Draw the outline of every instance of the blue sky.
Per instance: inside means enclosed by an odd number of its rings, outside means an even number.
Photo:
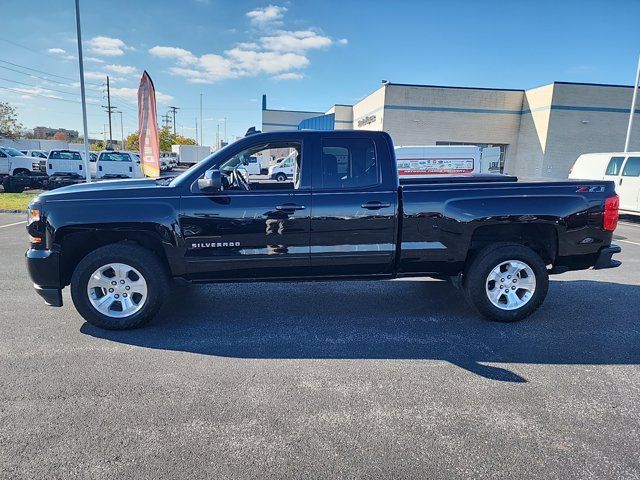
[[[136,129],[135,93],[142,69],[150,73],[158,90],[158,114],[164,114],[170,104],[179,107],[177,123],[186,136],[193,136],[199,111],[199,93],[203,93],[205,143],[212,145],[218,123],[228,122],[228,136],[243,134],[249,126],[260,124],[260,95],[267,93],[269,107],[324,111],[335,103],[351,104],[380,86],[381,78],[395,82],[507,88],[528,88],[556,81],[632,84],[640,46],[640,1],[351,1],[315,1],[127,0],[81,0],[84,51],[90,102],[88,119],[91,137],[101,138],[106,120],[102,88],[107,72],[112,80],[113,104],[123,112],[125,134]],[[15,104],[25,127],[40,125],[81,130],[74,6],[73,0],[3,0],[3,27],[0,31],[0,100]],[[114,124],[114,138],[120,137],[119,115]]]

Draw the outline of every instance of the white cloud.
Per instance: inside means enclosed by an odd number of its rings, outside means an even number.
[[[104,60],[101,59],[96,57],[92,57],[88,56],[90,57],[83,57],[85,62],[103,63],[104,63]]]
[[[121,87],[119,88],[111,88],[110,90],[112,95],[117,98],[132,104],[137,104],[138,96],[138,88]],[[172,96],[156,91],[156,101],[159,103],[166,104],[174,99]]]
[[[84,74],[85,79],[94,80],[106,80],[106,74],[105,74],[101,72],[89,71],[85,71]]]
[[[121,65],[111,64],[103,67],[105,71],[106,70],[124,75],[134,75],[138,73],[138,71],[135,67],[126,65]]]
[[[58,99],[63,98],[51,91],[41,87],[12,87],[14,91],[21,93],[20,98],[25,99],[30,99],[33,95],[42,96],[49,98]]]
[[[66,60],[71,60],[76,58],[76,57],[70,54],[68,54],[66,50],[61,48],[48,48],[47,52],[53,55],[57,56]]]
[[[115,38],[103,36],[96,36],[86,42],[86,43],[91,51],[97,54],[107,56],[119,56],[124,54],[126,50],[133,50],[133,48],[126,45],[122,40]]]
[[[219,53],[209,53],[199,56],[188,50],[177,47],[157,45],[148,50],[153,57],[172,60],[174,64],[167,70],[171,75],[185,77],[189,83],[213,83],[220,80],[243,77],[253,77],[261,75],[268,75],[277,79],[300,79],[305,77],[298,71],[307,67],[310,63],[306,53],[312,50],[329,48],[335,43],[333,39],[320,33],[318,29],[286,30],[273,27],[280,25],[287,8],[271,5],[263,8],[258,8],[246,14],[252,24],[261,28],[252,32],[258,38],[253,38],[248,41],[238,43],[232,48]],[[344,44],[346,39],[337,41]]]
[[[304,78],[304,75],[299,73],[291,72],[287,72],[289,73],[284,73],[276,75],[272,78],[279,80],[298,80]]]
[[[348,43],[348,39],[346,38],[342,38],[338,40],[338,43],[342,45],[347,45]]]
[[[309,30],[301,31],[279,31],[276,35],[262,37],[260,40],[263,47],[268,50],[287,52],[303,52],[307,50],[314,49],[324,48],[328,47],[332,44],[332,40],[328,37],[321,35]]]
[[[246,15],[250,20],[253,25],[261,27],[269,25],[278,25],[282,23],[280,20],[282,19],[287,9],[286,7],[271,5],[268,6],[263,8],[257,8],[246,13]]]
[[[167,58],[174,59],[180,65],[189,65],[197,63],[198,58],[189,51],[182,48],[165,46],[155,46],[148,50],[151,55],[161,58]]]

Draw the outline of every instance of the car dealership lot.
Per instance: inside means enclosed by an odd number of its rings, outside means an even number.
[[[549,296],[538,313],[517,325],[484,322],[462,301],[461,294],[443,282],[431,281],[208,285],[176,289],[154,324],[136,331],[105,332],[85,324],[75,310],[65,289],[63,309],[45,307],[30,285],[22,257],[27,244],[22,215],[0,214],[0,248],[3,270],[0,282],[3,309],[0,343],[0,473],[7,478],[62,477],[286,477],[538,477],[566,478],[639,477],[640,405],[640,222],[625,221],[615,233],[624,266],[613,270],[575,272],[552,277]]]

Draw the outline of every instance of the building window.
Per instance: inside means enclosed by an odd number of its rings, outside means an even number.
[[[500,173],[503,173],[507,150],[509,145],[507,144],[484,143],[472,142],[463,142],[441,141],[437,141],[435,145],[440,146],[477,146],[482,149],[490,147],[500,147]]]

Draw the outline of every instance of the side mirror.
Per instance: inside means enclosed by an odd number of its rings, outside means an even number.
[[[204,177],[198,180],[198,187],[200,191],[207,193],[211,193],[216,192],[221,190],[222,184],[221,172],[217,169],[209,169],[204,173]]]

